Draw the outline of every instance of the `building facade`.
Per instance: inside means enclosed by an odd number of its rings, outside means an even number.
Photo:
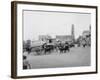
[[[51,41],[52,37],[49,35],[39,35],[39,39],[40,41],[49,42],[50,39]]]
[[[70,42],[74,42],[75,40],[74,28],[74,24],[72,24],[71,33],[71,35],[57,35],[56,38],[58,40],[63,41],[66,42],[64,41]]]

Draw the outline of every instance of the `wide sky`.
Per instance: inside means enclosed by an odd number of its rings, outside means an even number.
[[[75,38],[76,38],[80,37],[78,36],[83,34],[81,33],[85,30],[89,30],[89,26],[91,25],[91,14],[87,13],[79,13],[63,12],[55,12],[39,11],[23,11],[23,34],[24,40],[29,40],[27,39],[33,40],[37,40],[39,35],[49,35],[54,38],[57,35],[71,35],[71,32],[72,24],[74,24],[74,30]]]

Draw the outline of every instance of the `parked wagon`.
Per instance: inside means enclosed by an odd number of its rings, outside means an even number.
[[[31,48],[31,52],[35,52],[37,55],[41,55],[43,52],[43,45],[46,43],[42,41],[34,41],[33,43],[32,41]]]

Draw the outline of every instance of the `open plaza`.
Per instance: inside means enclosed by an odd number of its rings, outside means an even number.
[[[79,67],[83,66],[81,67],[86,66],[90,66],[91,64],[90,60],[91,62],[90,54],[91,56],[90,52],[91,50],[90,49],[92,48],[88,47],[83,48],[85,47],[74,47],[72,48],[71,48],[69,52],[63,53],[55,52],[45,55],[40,56],[42,55],[33,55],[36,54],[32,52],[29,54],[27,54],[27,61],[28,59],[30,66],[31,64],[31,69],[47,68],[53,68],[68,67]]]

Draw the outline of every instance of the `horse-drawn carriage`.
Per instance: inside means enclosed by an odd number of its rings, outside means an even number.
[[[37,55],[48,54],[49,52],[49,54],[54,51],[55,47],[55,44],[53,43],[48,43],[41,41],[36,41],[32,43],[31,48],[31,52],[35,52]]]
[[[42,41],[34,41],[33,43],[32,41],[31,48],[31,52],[35,52],[37,56],[38,55],[42,55],[44,50],[43,49],[43,45],[46,43]]]
[[[66,53],[66,52],[71,50],[68,48],[70,48],[68,44],[69,43],[65,43],[61,42],[60,43],[58,42],[54,43],[54,42],[49,43],[42,41],[35,41],[31,43],[30,46],[28,46],[25,48],[28,53],[30,54],[31,53],[35,53],[35,55],[39,55],[50,54],[54,52],[55,52],[59,53],[58,52],[62,53]]]

